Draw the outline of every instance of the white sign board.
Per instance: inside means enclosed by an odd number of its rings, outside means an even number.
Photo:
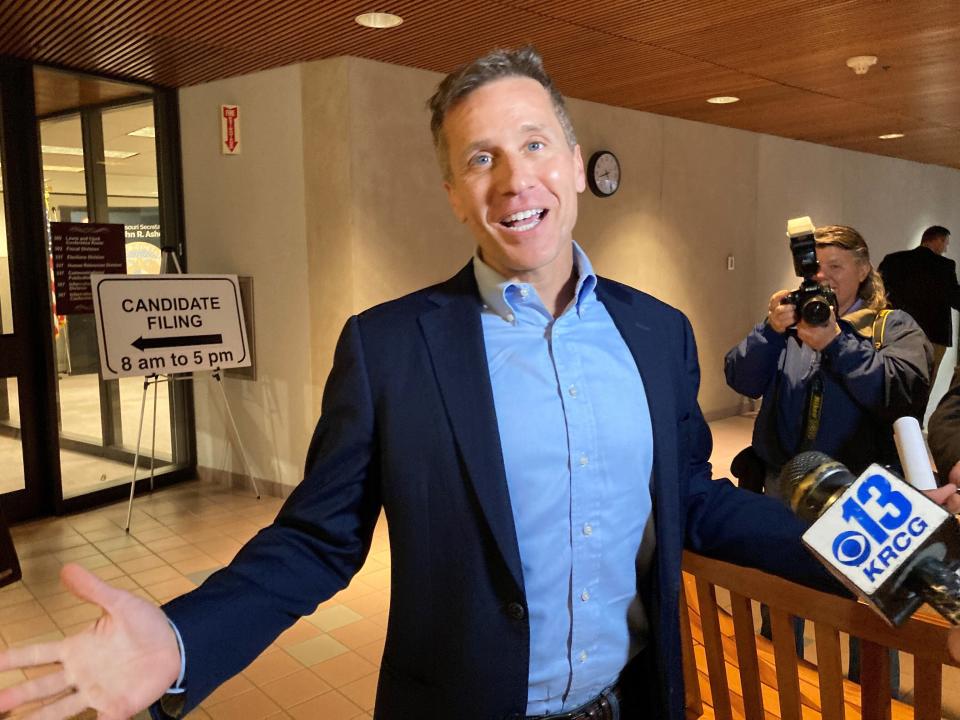
[[[91,278],[102,374],[105,379],[132,376],[179,373],[249,366],[251,361],[240,299],[239,284],[235,275],[138,275],[92,274]]]

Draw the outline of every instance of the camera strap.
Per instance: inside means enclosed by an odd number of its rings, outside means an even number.
[[[806,451],[812,448],[819,430],[823,399],[823,383],[822,372],[818,369],[811,381],[804,432],[801,451]],[[874,348],[878,351],[882,348],[886,319],[890,312],[890,309],[882,309],[876,316],[872,324],[872,337]]]
[[[882,346],[885,327],[887,317],[891,311],[890,309],[884,309],[879,311],[873,325],[873,339],[875,350],[880,350]]]
[[[823,397],[823,380],[821,371],[818,368],[811,381],[811,388],[808,401],[807,416],[805,424],[804,435],[801,447],[801,452],[806,451],[811,449],[816,438],[819,428],[822,409]]]

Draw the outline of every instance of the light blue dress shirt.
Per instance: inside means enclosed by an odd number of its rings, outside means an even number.
[[[611,684],[646,639],[637,636],[627,619],[636,615],[637,557],[651,509],[652,432],[646,396],[636,363],[612,319],[595,294],[597,279],[584,252],[574,243],[574,259],[578,277],[573,302],[556,318],[545,308],[532,285],[506,280],[475,256],[475,274],[484,306],[482,324],[511,504],[519,544],[530,629],[530,658],[527,715],[565,712],[586,703]]]

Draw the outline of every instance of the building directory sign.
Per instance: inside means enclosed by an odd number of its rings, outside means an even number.
[[[242,311],[238,279],[235,275],[117,275],[95,274],[90,277],[97,323],[102,378],[182,373],[250,366],[251,360]]]
[[[91,296],[90,275],[94,273],[126,273],[125,233],[123,224],[50,222],[51,258],[54,277],[54,289],[57,315],[93,313],[93,301]]]

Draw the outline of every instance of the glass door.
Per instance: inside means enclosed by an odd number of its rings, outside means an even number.
[[[0,65],[0,247],[0,509],[10,522],[55,511],[60,477],[56,454],[56,425],[50,421],[53,414],[52,364],[48,338],[49,287],[46,263],[40,165],[36,119],[33,106],[33,79],[30,64],[5,59]]]
[[[0,181],[0,495],[25,492],[25,476],[21,438],[21,424],[19,404],[19,384],[17,380],[14,358],[13,336],[15,327],[13,322],[11,282],[12,266],[7,243],[6,200],[3,190],[2,178]],[[3,147],[0,143],[0,168],[4,167]],[[0,105],[0,123],[2,123],[2,105]]]
[[[50,318],[55,351],[62,498],[66,504],[82,503],[82,498],[129,485],[139,438],[140,452],[138,479],[147,476],[151,463],[160,477],[193,464],[189,444],[181,441],[192,421],[183,381],[152,383],[144,403],[143,378],[101,379],[96,329],[92,312],[62,314],[55,304]],[[175,247],[176,227],[170,228],[161,218],[156,122],[157,110],[154,94],[141,87],[133,96],[75,110],[67,109],[42,118],[39,124],[43,162],[45,210],[49,221],[75,224],[104,223],[121,224],[128,274],[158,274],[161,270],[161,248],[168,239]],[[42,83],[66,81],[53,70],[44,69]],[[102,89],[108,82],[99,80]]]
[[[68,512],[125,497],[132,474],[143,394],[143,379],[103,380],[100,376],[94,315],[57,303],[57,287],[63,283],[64,244],[55,269],[50,222],[123,224],[118,250],[125,253],[128,273],[159,272],[161,244],[182,253],[176,93],[42,67],[0,56],[0,389],[0,510],[11,520]],[[154,416],[152,388],[144,417],[138,487],[146,487],[152,441],[156,443],[154,467],[159,485],[195,476],[192,391],[189,381],[159,383]]]

